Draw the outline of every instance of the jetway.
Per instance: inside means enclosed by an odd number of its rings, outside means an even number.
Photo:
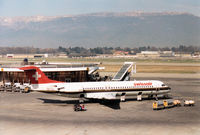
[[[129,76],[134,74],[132,73],[136,73],[136,63],[134,62],[124,62],[123,66],[121,68],[113,78],[112,81],[122,81],[127,80],[127,76],[128,78]]]
[[[104,67],[89,67],[88,70],[88,74],[92,74],[96,71],[98,70],[102,70],[106,68]]]

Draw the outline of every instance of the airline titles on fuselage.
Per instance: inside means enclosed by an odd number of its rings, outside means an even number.
[[[143,88],[153,88],[152,82],[144,82],[146,83],[140,82],[136,82],[138,83],[133,83],[133,85],[129,86],[131,85],[127,86],[129,85],[123,86],[115,86],[101,87],[92,87],[84,88],[84,90],[114,90],[127,89],[128,91],[128,89]]]

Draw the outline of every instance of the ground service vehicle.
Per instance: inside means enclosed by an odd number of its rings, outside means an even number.
[[[184,100],[184,106],[194,106],[195,103],[194,100]]]
[[[86,111],[86,109],[84,105],[85,104],[75,104],[74,107],[74,111]]]
[[[165,108],[175,107],[174,106],[174,104],[172,99],[167,99],[169,100],[163,100],[164,109]]]
[[[159,100],[158,101],[154,101],[153,104],[152,108],[153,106],[153,110],[165,109],[164,108],[163,101]]]
[[[179,100],[175,100],[173,101],[174,105],[175,106],[181,106],[181,101]]]

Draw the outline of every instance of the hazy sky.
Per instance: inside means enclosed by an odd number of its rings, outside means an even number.
[[[24,16],[43,15],[48,16],[63,15],[67,15],[82,14],[86,13],[103,12],[118,12],[135,11],[154,12],[173,11],[182,12],[186,12],[194,14],[200,16],[200,0],[0,0],[0,16]]]

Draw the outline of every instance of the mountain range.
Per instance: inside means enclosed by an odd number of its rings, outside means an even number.
[[[103,47],[137,47],[142,46],[169,47],[183,45],[187,45],[200,46],[200,17],[188,13],[166,12],[156,13],[134,12],[127,12],[125,13],[96,13],[77,15],[55,16],[41,16],[19,17],[0,17],[0,46],[30,46],[42,48],[57,48],[58,46],[69,47],[80,46],[89,48],[98,47],[98,46]]]

